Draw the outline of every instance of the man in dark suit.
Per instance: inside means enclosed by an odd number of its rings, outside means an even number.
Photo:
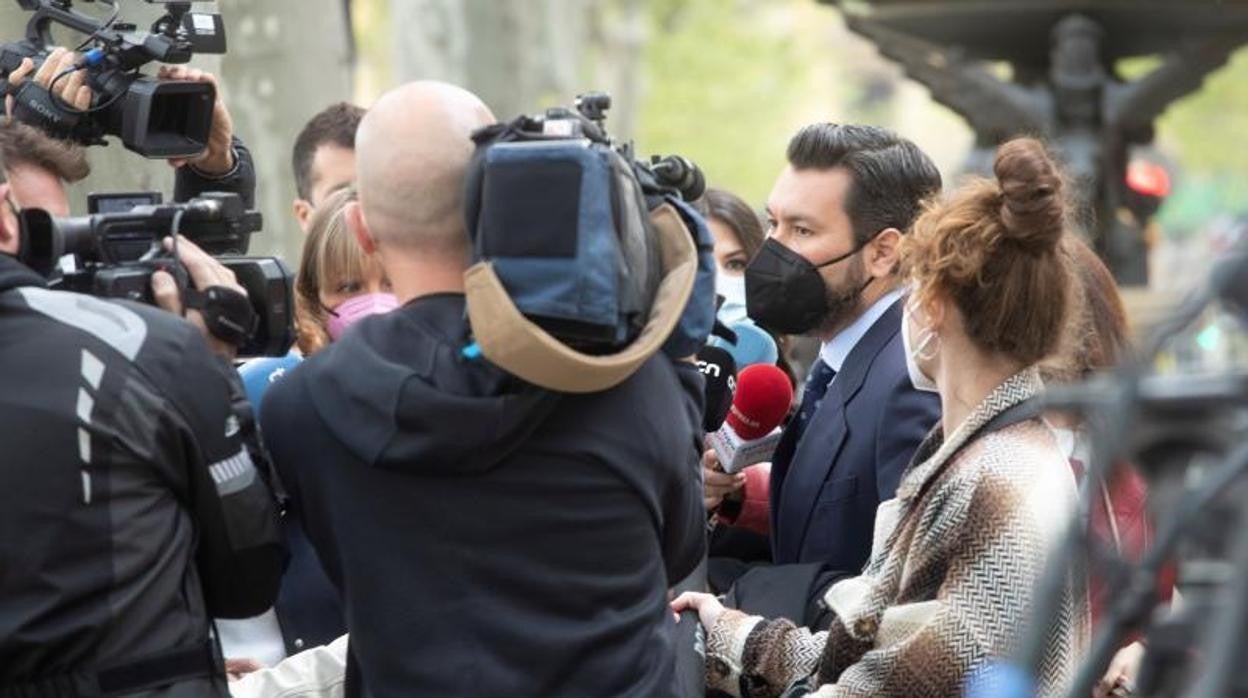
[[[940,416],[937,395],[916,390],[908,377],[900,329],[904,288],[898,272],[899,244],[927,198],[938,193],[942,182],[934,164],[916,145],[886,130],[867,126],[820,123],[803,128],[789,143],[786,166],[768,199],[769,237],[745,273],[749,316],[775,333],[813,335],[823,342],[820,358],[811,369],[798,411],[789,422],[773,459],[770,481],[771,546],[774,565],[809,564],[803,580],[819,568],[857,574],[870,554],[876,507],[893,496],[901,476],[919,442]],[[744,483],[717,471],[713,456],[705,458],[708,504]],[[753,584],[771,594],[790,594],[780,576],[793,571],[772,567],[752,571]],[[724,584],[732,575],[712,581]]]

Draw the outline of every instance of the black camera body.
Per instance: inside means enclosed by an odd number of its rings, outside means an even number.
[[[678,194],[686,201],[692,201],[701,197],[705,191],[706,185],[703,173],[693,162],[679,155],[653,155],[648,162],[637,159],[632,142],[616,143],[605,129],[606,116],[612,104],[611,95],[601,92],[590,92],[576,96],[574,110],[563,107],[548,108],[543,115],[531,118],[531,129],[554,138],[582,138],[612,146],[631,164],[645,193],[670,192]]]
[[[237,193],[207,193],[184,203],[161,204],[159,193],[91,194],[91,215],[56,219],[40,209],[24,209],[21,214],[24,233],[23,258],[27,265],[50,279],[50,287],[106,298],[117,298],[152,304],[151,275],[160,269],[173,275],[180,288],[190,288],[190,280],[176,256],[165,253],[161,240],[177,231],[231,270],[245,290],[258,322],[248,341],[240,347],[240,356],[285,355],[294,341],[293,319],[294,315],[293,272],[277,257],[246,257],[251,234],[259,230],[263,221],[259,212],[246,210]],[[62,267],[66,255],[73,255],[73,267]]]
[[[139,32],[134,25],[117,22],[117,15],[104,22],[72,9],[72,0],[17,0],[22,9],[34,12],[27,25],[25,40],[0,45],[0,92],[14,95],[13,117],[58,137],[89,145],[104,145],[103,135],[119,136],[126,148],[149,158],[191,157],[205,149],[212,124],[216,89],[209,83],[159,80],[139,74],[137,69],[149,62],[186,63],[197,53],[225,53],[224,27],[219,15],[190,12],[191,2],[163,2],[169,11],[154,23],[150,32]],[[28,80],[15,90],[8,85],[8,76],[26,58],[32,58],[38,67],[48,55],[52,44],[51,27],[55,23],[88,35],[91,45],[76,68],[86,71],[86,83],[97,96],[93,106],[79,111],[56,96],[57,84],[67,75],[58,75],[48,90]]]

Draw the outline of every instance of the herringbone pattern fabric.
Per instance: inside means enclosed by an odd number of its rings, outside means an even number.
[[[991,658],[1008,654],[1031,620],[1029,614],[1034,586],[1075,502],[1075,486],[1069,468],[1046,426],[1034,419],[982,436],[958,452],[969,437],[996,415],[1037,393],[1042,387],[1035,371],[1025,371],[1008,380],[989,396],[946,441],[935,432],[918,452],[929,456],[911,468],[899,488],[897,523],[860,577],[836,584],[826,596],[836,618],[827,634],[812,635],[785,621],[759,621],[729,612],[710,634],[710,654],[741,646],[734,665],[749,696],[777,696],[796,683],[813,677],[819,696],[958,696],[967,679]],[[1055,692],[1070,678],[1087,633],[1086,595],[1082,584],[1070,584],[1058,617],[1052,618],[1040,686],[1046,694]],[[810,655],[814,646],[821,652],[813,670]],[[733,637],[734,629],[749,630],[748,638]],[[723,676],[718,685],[733,683]]]

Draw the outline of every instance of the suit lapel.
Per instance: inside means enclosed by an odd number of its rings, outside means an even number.
[[[902,303],[899,299],[875,322],[850,353],[799,441],[794,445],[779,497],[780,513],[773,522],[776,539],[773,546],[779,559],[797,560],[823,484],[830,477],[848,434],[845,407],[859,391],[875,358],[900,330]]]

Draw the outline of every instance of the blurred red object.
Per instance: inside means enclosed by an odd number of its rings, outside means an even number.
[[[1144,161],[1135,161],[1128,164],[1126,180],[1128,187],[1137,193],[1156,198],[1164,198],[1171,192],[1171,179],[1163,166]]]

